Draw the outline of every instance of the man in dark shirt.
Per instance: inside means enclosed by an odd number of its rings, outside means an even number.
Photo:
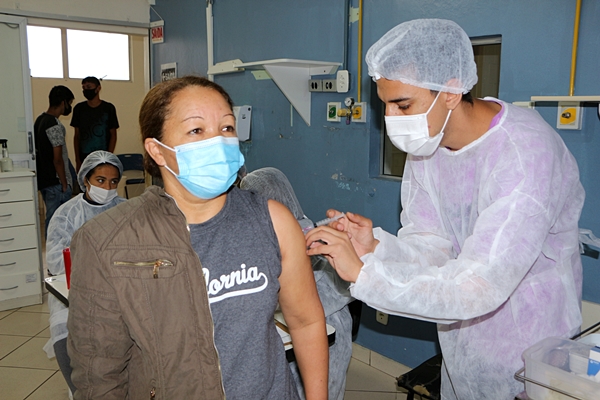
[[[101,88],[100,82],[96,77],[90,76],[82,80],[83,95],[87,100],[76,105],[74,109],[71,124],[74,128],[74,147],[76,158],[76,170],[78,171],[84,159],[91,153],[97,150],[104,150],[113,153],[116,145],[117,137],[117,130],[119,127],[116,110],[113,104],[100,99],[99,95]]]
[[[46,207],[45,228],[46,235],[50,220],[57,208],[71,198],[73,184],[71,175],[69,171],[69,163],[65,137],[67,131],[58,118],[62,115],[66,116],[71,113],[74,96],[71,90],[64,86],[54,86],[50,92],[49,97],[49,109],[37,118],[34,125],[35,137],[36,165],[37,172],[36,179]]]

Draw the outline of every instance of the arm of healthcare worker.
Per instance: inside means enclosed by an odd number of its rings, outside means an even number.
[[[48,265],[48,270],[52,275],[65,274],[65,263],[63,257],[63,250],[71,245],[71,237],[74,233],[66,234],[70,226],[69,221],[62,215],[58,215],[60,208],[54,213],[48,225],[48,239],[46,242],[46,261]]]
[[[442,229],[441,218],[429,194],[418,182],[409,168],[402,186],[402,228],[395,237],[379,229],[374,229],[374,236],[379,242],[374,252],[363,255],[360,259],[363,265],[351,290],[352,295],[374,308],[393,314],[442,323],[471,319],[495,310],[506,301],[523,279],[541,253],[542,246],[548,234],[555,205],[551,201],[552,191],[540,190],[539,183],[548,182],[552,166],[534,162],[535,171],[520,171],[512,165],[512,171],[498,171],[491,176],[505,178],[499,182],[492,178],[487,181],[485,191],[494,195],[480,211],[470,236],[464,241],[459,255],[455,257],[451,240]],[[309,255],[322,253],[333,259],[332,265],[338,269],[342,263],[359,264],[350,252],[352,248],[348,235],[325,226],[308,233],[307,244],[313,247],[307,251]],[[323,240],[327,245],[313,244],[317,240]]]
[[[74,399],[125,399],[128,394],[128,373],[127,366],[133,344],[120,312],[116,297],[111,294],[113,290],[104,273],[104,266],[99,256],[96,242],[88,231],[79,230],[74,234],[71,244],[72,265],[71,284],[69,295],[69,317],[67,325],[69,332],[67,343],[72,369],[72,380],[77,389]]]
[[[62,206],[55,212],[50,221],[48,229],[48,236],[46,246],[46,258],[49,272],[53,275],[64,274],[65,272],[63,253],[64,249],[70,246],[72,236],[75,231],[67,215],[63,213],[69,209]]]
[[[269,209],[274,228],[280,245],[282,269],[279,279],[280,285],[279,302],[286,322],[288,326],[294,347],[294,352],[304,384],[306,399],[327,399],[328,393],[328,346],[324,312],[320,302],[309,257],[306,255],[303,236],[298,222],[285,206],[273,200],[269,200]]]

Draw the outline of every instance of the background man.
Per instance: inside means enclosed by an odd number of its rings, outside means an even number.
[[[117,137],[117,130],[119,127],[115,106],[111,103],[101,100],[99,94],[101,90],[101,86],[100,81],[95,77],[91,76],[83,79],[82,82],[83,96],[88,100],[77,104],[74,109],[71,124],[74,128],[74,147],[76,158],[76,168],[78,172],[82,162],[90,153],[98,150],[104,150],[113,153],[116,145]]]
[[[68,153],[65,139],[66,130],[58,118],[62,115],[66,116],[71,113],[74,96],[70,89],[64,86],[56,86],[51,89],[49,96],[49,109],[37,118],[34,124],[37,178],[38,188],[41,192],[46,207],[45,228],[46,235],[50,219],[58,207],[70,199],[73,185],[69,167]]]

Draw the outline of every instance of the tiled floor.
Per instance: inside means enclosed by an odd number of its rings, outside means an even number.
[[[55,359],[48,359],[42,348],[50,336],[49,329],[47,299],[48,293],[45,293],[44,304],[0,312],[0,398],[4,400],[35,400],[42,399],[59,400],[68,399],[67,387]],[[358,360],[353,357],[347,376],[346,400],[404,400],[405,394],[396,389],[395,378]]]

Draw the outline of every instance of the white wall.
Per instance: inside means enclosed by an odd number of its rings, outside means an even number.
[[[26,16],[30,13],[49,14],[75,19],[79,18],[86,19],[97,19],[128,22],[135,23],[149,23],[150,6],[148,0],[0,0],[0,12],[10,10],[15,10],[15,13]]]

